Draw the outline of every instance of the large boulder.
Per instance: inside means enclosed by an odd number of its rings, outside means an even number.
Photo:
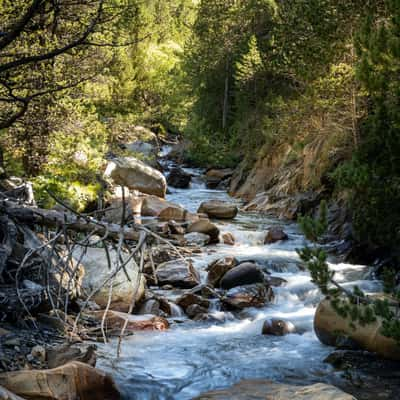
[[[231,269],[225,273],[220,282],[220,287],[226,290],[230,289],[234,287],[256,283],[264,283],[264,275],[257,265],[250,262],[245,262]]]
[[[343,343],[343,338],[349,339],[363,349],[376,353],[382,357],[400,361],[400,345],[394,339],[383,336],[382,331],[383,321],[381,317],[377,317],[375,322],[364,324],[352,320],[350,316],[344,317],[340,315],[336,312],[329,299],[323,299],[317,308],[314,319],[314,327],[316,334],[321,342],[330,346],[337,346]]]
[[[0,384],[12,392],[29,400],[116,400],[121,398],[120,394],[112,378],[103,372],[86,364],[75,361],[54,369],[46,370],[24,370],[0,374]]]
[[[218,243],[219,241],[219,229],[212,223],[209,220],[205,219],[198,219],[200,220],[194,222],[190,224],[187,230],[188,233],[197,232],[205,234],[209,236],[210,238],[210,243]]]
[[[238,212],[238,209],[236,205],[223,201],[216,200],[212,200],[201,203],[197,213],[207,214],[209,218],[226,219],[230,219],[235,218]]]
[[[104,282],[108,279],[115,269],[117,264],[117,252],[113,249],[109,249],[111,264],[109,267],[107,257],[104,249],[100,248],[92,248],[88,247],[81,261],[84,269],[84,276],[82,282],[82,289],[88,294],[94,290],[99,289],[92,298],[100,307],[105,308],[108,302],[110,289],[110,282],[104,286]],[[133,299],[138,302],[143,298],[145,291],[145,278],[139,272],[136,264],[130,261],[125,268],[120,270],[113,279],[113,286],[111,298],[111,309],[122,311],[127,311]],[[79,260],[81,256],[81,251],[75,251],[74,256],[75,260]],[[122,252],[122,257],[125,261],[128,256]]]
[[[153,195],[160,197],[165,197],[167,187],[166,180],[163,174],[141,161],[133,157],[121,157],[119,158],[115,158],[108,163],[105,173],[105,178],[111,178],[115,185],[125,186],[132,190],[137,190],[143,193]]]
[[[301,386],[278,383],[266,380],[244,380],[227,389],[212,391],[198,396],[193,400],[271,400],[356,400],[354,397],[331,385],[324,384],[320,383],[307,386]]]
[[[281,227],[271,227],[267,232],[264,240],[264,244],[269,244],[288,239],[288,235],[285,233]]]
[[[175,287],[184,288],[192,288],[196,286],[200,283],[200,279],[198,274],[191,262],[179,259],[167,262],[161,264],[157,266],[156,274],[158,281],[159,285],[171,285]]]
[[[224,305],[229,309],[243,309],[247,307],[262,307],[268,302],[272,301],[274,296],[271,288],[263,284],[258,283],[256,284],[246,285],[235,287],[229,290],[225,295],[222,300]]]
[[[192,178],[190,174],[184,171],[181,167],[175,167],[171,169],[169,174],[167,180],[168,185],[177,188],[187,189],[190,185],[191,179]]]
[[[228,256],[221,259],[219,259],[211,263],[207,268],[208,273],[207,278],[207,284],[212,285],[210,286],[218,287],[221,279],[228,271],[237,266],[238,262],[236,258]]]

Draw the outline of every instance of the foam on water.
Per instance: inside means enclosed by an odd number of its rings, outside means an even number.
[[[169,331],[139,333],[123,341],[123,357],[116,359],[116,342],[101,347],[99,365],[114,376],[126,399],[151,400],[186,400],[208,390],[229,386],[242,379],[264,378],[302,384],[320,381],[331,372],[330,367],[322,362],[332,349],[320,343],[313,332],[313,316],[321,295],[310,279],[309,274],[299,268],[299,260],[296,250],[306,242],[295,224],[285,224],[284,228],[289,236],[289,241],[267,245],[262,244],[266,229],[273,224],[283,225],[280,221],[258,215],[240,213],[234,221],[217,223],[222,232],[232,232],[236,239],[236,246],[217,245],[207,248],[207,252],[194,259],[194,266],[199,270],[202,281],[206,279],[205,267],[212,261],[227,255],[233,255],[242,260],[254,260],[272,275],[286,280],[288,284],[274,289],[275,297],[273,303],[261,309],[247,309],[233,317],[231,313],[224,313],[214,306],[210,310],[221,323],[211,323],[187,321],[180,324],[174,324]],[[225,192],[206,189],[203,184],[193,184],[189,190],[173,190],[167,199],[181,205],[194,213],[202,201],[213,199],[234,201]],[[370,292],[379,290],[379,282],[365,280],[365,266],[346,264],[330,264],[337,274],[336,279],[349,287],[356,285]],[[266,318],[282,318],[292,321],[302,333],[279,337],[261,336],[262,325]],[[201,181],[198,171],[186,169],[196,176],[197,182]],[[168,298],[177,298],[179,292],[168,294]]]

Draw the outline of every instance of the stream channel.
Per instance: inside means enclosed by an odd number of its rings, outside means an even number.
[[[125,399],[150,400],[188,400],[206,391],[229,386],[243,379],[269,379],[280,382],[304,385],[317,382],[329,382],[333,372],[332,367],[322,361],[333,349],[320,343],[313,331],[313,316],[321,295],[311,282],[309,274],[300,267],[296,249],[304,245],[305,240],[296,224],[282,221],[264,215],[239,212],[237,217],[230,221],[214,220],[221,232],[232,232],[237,243],[233,246],[220,244],[204,247],[202,254],[192,259],[204,283],[207,275],[205,269],[210,262],[228,255],[236,257],[240,260],[254,260],[266,271],[287,281],[285,285],[274,288],[275,300],[263,308],[246,309],[235,314],[220,311],[217,305],[212,305],[210,311],[221,322],[197,322],[184,318],[170,318],[171,328],[165,332],[148,332],[138,333],[123,340],[122,356],[116,359],[116,341],[100,346],[98,366],[111,374],[115,379]],[[240,203],[237,199],[233,199],[224,191],[207,189],[202,179],[202,171],[185,168],[194,176],[190,189],[172,189],[167,199],[182,206],[192,212],[196,212],[201,202],[214,199]],[[348,287],[356,284],[367,292],[377,291],[379,283],[368,278],[366,267],[340,263],[331,260],[337,279]],[[279,318],[291,321],[302,332],[281,337],[261,335],[262,325],[267,318]],[[290,238],[286,241],[263,245],[266,229],[274,225],[282,226]],[[172,299],[182,294],[184,290],[165,291],[158,289],[157,294]]]

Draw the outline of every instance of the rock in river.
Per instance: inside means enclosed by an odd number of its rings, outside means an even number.
[[[230,388],[226,389],[208,392],[197,397],[193,400],[283,400],[356,400],[354,397],[331,385],[324,384],[320,383],[307,386],[299,386],[279,383],[263,380],[249,380],[240,382]]]
[[[237,266],[238,262],[236,258],[228,256],[221,259],[219,259],[211,263],[207,268],[208,273],[207,280],[207,284],[212,285],[210,286],[218,287],[220,283],[221,278],[230,270]]]
[[[278,227],[271,227],[267,232],[266,236],[264,240],[264,244],[270,244],[274,243],[278,241],[286,240],[288,239],[288,235],[284,232],[282,228]]]
[[[101,371],[86,364],[75,361],[54,369],[46,370],[24,370],[0,374],[0,384],[9,390],[18,395],[29,400],[100,400],[115,400],[120,399],[120,394],[112,378]]]
[[[185,235],[184,236],[185,242],[186,240],[187,245],[194,245],[201,246],[199,247],[205,246],[209,243],[211,239],[210,236],[202,233],[196,232],[192,232]]]
[[[178,260],[174,260],[164,263],[160,264],[157,268],[156,273],[158,280],[160,286],[169,284],[175,287],[182,288],[192,288],[196,286],[200,283],[200,279],[197,272],[193,266],[190,261]]]
[[[245,262],[227,271],[221,280],[220,285],[221,288],[227,290],[237,286],[246,285],[256,283],[264,283],[264,275],[257,265],[250,262]]]
[[[176,300],[176,304],[177,304],[185,310],[192,305],[195,304],[205,308],[207,310],[210,304],[210,301],[201,297],[201,296],[191,293],[186,293]]]
[[[167,187],[166,180],[163,174],[155,169],[147,165],[141,161],[133,157],[123,157],[119,158],[115,158],[109,162],[105,172],[105,178],[111,178],[116,185],[125,186],[132,190],[137,190],[143,193],[153,195],[160,197],[165,197]]]
[[[167,180],[168,185],[177,188],[187,189],[190,185],[191,179],[191,175],[183,170],[183,169],[179,167],[175,167],[171,169],[169,174]]]
[[[226,219],[231,219],[235,218],[238,212],[237,206],[231,203],[223,201],[217,200],[212,200],[201,203],[197,213],[202,213],[208,215],[209,218]]]
[[[197,221],[196,221],[189,225],[188,229],[187,230],[188,233],[197,232],[205,234],[209,236],[210,238],[210,243],[218,243],[219,241],[219,229],[212,223],[209,220],[205,219],[201,219]]]
[[[289,321],[278,319],[272,318],[274,319],[269,319],[264,322],[262,329],[262,334],[264,335],[283,336],[291,333],[295,333],[296,329],[294,325]]]
[[[222,240],[224,244],[233,246],[234,244],[235,246],[235,238],[232,233],[228,232],[226,232],[222,234]]]
[[[227,308],[234,309],[243,309],[247,307],[262,307],[273,299],[273,292],[271,288],[260,283],[256,284],[246,285],[235,287],[229,290],[225,295],[222,301]]]

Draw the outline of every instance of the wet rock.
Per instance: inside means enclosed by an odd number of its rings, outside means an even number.
[[[219,241],[219,229],[212,223],[208,220],[204,219],[201,219],[197,221],[190,224],[187,230],[188,233],[196,232],[205,234],[209,236],[210,238],[210,243],[218,243]]]
[[[264,244],[271,244],[279,241],[286,240],[288,239],[288,235],[284,232],[282,228],[278,227],[271,227],[267,232],[266,236],[264,240]]]
[[[193,400],[284,400],[356,400],[354,397],[331,385],[324,384],[320,383],[307,386],[299,386],[277,383],[266,380],[249,380],[242,381],[227,389],[208,392],[197,397]]]
[[[271,288],[261,283],[248,285],[238,286],[231,289],[226,293],[222,300],[225,306],[229,308],[236,309],[243,309],[247,307],[262,307],[273,299],[273,292]]]
[[[202,297],[192,293],[186,293],[176,300],[176,304],[177,304],[185,310],[192,305],[196,304],[206,309],[207,310],[208,309],[210,304],[209,300],[202,298]]]
[[[178,260],[174,260],[158,265],[156,272],[157,278],[160,286],[165,285],[171,285],[175,287],[182,288],[190,288],[194,287],[200,283],[200,279],[197,272],[194,268],[190,261]]]
[[[262,329],[262,334],[265,335],[282,336],[296,332],[296,329],[294,325],[289,321],[287,321],[279,319],[276,319],[272,318],[274,319],[269,319],[264,322]]]
[[[102,285],[111,274],[104,249],[98,248],[87,248],[86,254],[83,257],[81,262],[84,268],[84,276],[82,282],[82,287],[85,292],[89,293],[96,289],[100,288],[92,298],[100,307],[105,308],[108,302],[109,296],[109,285]],[[134,296],[137,303],[143,298],[145,289],[145,278],[138,272],[138,268],[136,264],[129,262],[126,267],[126,273],[122,270],[118,272],[114,279],[111,300],[111,309],[122,311],[127,311]],[[111,249],[109,250],[111,261],[111,268],[115,268],[117,254],[115,250]],[[74,254],[75,259],[79,259],[81,255],[80,250]],[[125,259],[127,255],[121,256]],[[131,278],[128,280],[127,275]]]
[[[228,232],[226,232],[222,234],[222,241],[224,244],[233,246],[235,243],[235,238],[232,233]]]
[[[244,262],[226,272],[222,278],[220,283],[221,288],[227,290],[232,288],[238,286],[246,285],[256,283],[264,283],[264,275],[257,265],[249,262]]]
[[[279,277],[273,276],[268,276],[266,280],[269,285],[274,287],[278,287],[283,286],[287,284],[287,280],[284,279]]]
[[[152,331],[154,330],[163,331],[169,328],[169,322],[164,318],[151,315],[135,315],[114,311],[108,311],[105,318],[105,329],[109,335],[119,335],[123,326],[127,320],[127,323],[125,333],[127,334],[138,331]],[[105,311],[95,311],[88,314],[98,321],[102,320]]]
[[[207,268],[208,273],[207,280],[207,284],[212,285],[210,286],[218,287],[220,283],[221,278],[230,270],[238,265],[238,261],[236,258],[228,256],[221,259],[217,260],[210,264]]]
[[[192,319],[196,318],[197,316],[206,314],[208,310],[206,310],[208,309],[197,304],[193,304],[188,307],[187,307],[185,311],[188,317]]]
[[[191,179],[192,178],[190,174],[185,172],[182,168],[178,167],[175,167],[171,169],[169,174],[167,180],[168,185],[177,188],[187,189],[190,185]]]
[[[382,319],[378,318],[375,322],[363,325],[351,320],[350,316],[345,318],[339,315],[333,307],[329,299],[322,300],[316,310],[314,321],[314,330],[320,341],[325,344],[331,346],[337,346],[343,343],[343,338],[348,338],[355,342],[361,348],[377,354],[388,359],[400,361],[400,346],[395,340],[382,335],[381,331],[382,325]]]
[[[47,349],[47,363],[49,368],[56,368],[63,365],[73,361],[76,361],[87,364],[95,368],[96,362],[96,351],[97,347],[94,345],[90,345],[83,348],[78,345],[73,345],[68,343],[58,346],[53,347]]]
[[[224,181],[230,179],[233,174],[234,170],[226,168],[228,169],[211,169],[207,171],[206,176],[206,184],[208,188],[215,189]]]
[[[115,185],[125,186],[132,190],[137,190],[143,193],[153,195],[164,198],[165,196],[167,187],[166,180],[162,173],[133,157],[123,157],[119,158],[115,158],[109,162],[105,172],[105,177],[112,179]]]
[[[193,246],[193,245],[202,247],[207,245],[210,241],[211,239],[209,235],[197,232],[193,232],[184,235],[184,238],[188,246]]]
[[[95,400],[99,399],[110,400],[116,400],[120,398],[120,394],[112,378],[103,372],[83,363],[77,362],[72,362],[54,369],[46,370],[23,370],[16,372],[9,372],[0,374],[0,384],[12,392],[27,399],[38,400],[68,400],[72,399],[89,400]]]
[[[226,219],[231,219],[235,218],[238,212],[238,209],[236,205],[227,202],[216,200],[212,200],[205,202],[201,203],[197,213],[202,213],[207,214],[209,218]]]

